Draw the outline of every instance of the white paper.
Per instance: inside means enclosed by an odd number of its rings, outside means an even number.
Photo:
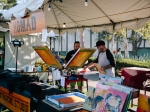
[[[10,32],[9,34],[10,44],[12,42],[12,38]]]
[[[61,78],[60,72],[57,68],[55,71],[55,68],[52,68],[53,81],[54,80],[60,80]]]
[[[46,42],[47,40],[47,29],[43,29],[42,32],[42,42]]]
[[[62,76],[61,79],[61,86],[64,87],[65,85],[65,77]]]

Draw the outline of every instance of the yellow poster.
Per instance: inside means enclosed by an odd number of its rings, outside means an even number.
[[[33,46],[33,48],[42,59],[47,65],[59,68],[62,68],[62,66],[56,57],[50,50],[47,46]]]
[[[75,54],[66,65],[65,68],[81,68],[84,64],[92,55],[96,50],[97,49],[85,48],[82,48],[78,49],[78,50]]]

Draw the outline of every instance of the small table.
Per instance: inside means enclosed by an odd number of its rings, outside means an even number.
[[[88,79],[84,78],[83,75],[77,75],[77,79],[75,80],[69,80],[69,76],[65,76],[65,93],[67,89],[67,85],[68,85],[73,82],[81,82],[86,81],[87,90],[88,92]]]
[[[69,76],[65,76],[65,93],[66,91],[68,83],[69,84],[73,82],[79,82],[86,81],[87,90],[88,92],[88,79],[87,79],[83,77],[84,75],[95,74],[100,73],[97,71],[92,71],[88,72],[80,73],[77,75],[77,79],[75,80],[69,80]]]
[[[146,77],[147,79],[146,74],[146,73],[150,73],[150,69],[146,68],[134,67],[125,67],[127,68],[122,68],[121,73],[123,74],[121,75],[125,77],[123,84],[124,84],[124,85],[138,89],[143,89],[143,82],[146,81]]]

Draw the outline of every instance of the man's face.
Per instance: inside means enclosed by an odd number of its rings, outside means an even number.
[[[97,48],[99,52],[103,52],[105,47],[104,45],[99,45],[101,46],[97,46]]]
[[[75,43],[74,48],[74,50],[78,50],[80,47],[80,43]]]

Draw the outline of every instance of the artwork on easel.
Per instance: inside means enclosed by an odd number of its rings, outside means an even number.
[[[47,46],[33,46],[33,48],[42,59],[47,65],[52,66],[58,68],[62,68],[62,66],[58,59],[56,57]]]
[[[82,67],[84,64],[92,55],[96,50],[97,49],[85,48],[79,48],[75,54],[74,55],[65,66],[65,68],[74,68],[72,69],[76,68],[74,69],[78,68],[82,68]]]

